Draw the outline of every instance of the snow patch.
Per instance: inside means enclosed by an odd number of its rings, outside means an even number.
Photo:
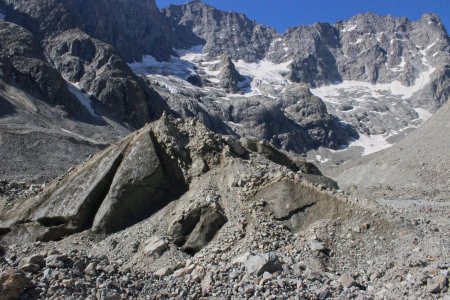
[[[418,116],[418,120],[421,120],[426,121],[433,115],[430,112],[424,109],[420,108],[416,108],[413,110],[415,110],[419,117]]]
[[[81,139],[82,140],[84,140],[94,144],[99,144],[98,142],[94,140],[89,138],[76,133],[68,130],[61,127],[60,129],[64,132],[75,136]]]
[[[412,97],[417,92],[421,90],[424,86],[430,82],[431,76],[435,69],[435,68],[428,64],[428,63],[425,57],[423,60],[424,65],[428,68],[428,70],[421,72],[413,85],[407,87],[397,80],[386,84],[373,84],[366,82],[346,80],[337,84],[318,87],[320,88],[310,89],[313,94],[319,97],[324,101],[331,103],[337,104],[340,102],[339,97],[342,91],[349,92],[357,92],[362,90],[369,93],[373,97],[381,97],[380,93],[385,93],[387,92],[393,95],[401,96],[402,99],[407,99]]]
[[[69,91],[74,95],[75,95],[78,100],[88,111],[91,115],[98,118],[98,115],[97,115],[92,107],[92,102],[89,94],[82,92],[79,86],[79,83],[74,83],[67,81],[66,80],[68,87]]]
[[[356,45],[361,43],[361,41],[362,43],[364,39],[362,38],[358,38],[355,42],[351,42],[348,44],[352,45]]]
[[[395,72],[400,72],[404,70],[406,66],[406,61],[403,55],[401,58],[402,59],[399,65],[393,68],[390,69]]]
[[[383,150],[393,146],[393,144],[391,144],[386,141],[387,137],[384,136],[386,135],[370,135],[360,134],[360,135],[359,139],[352,142],[349,146],[350,147],[361,147],[364,149],[362,155],[364,156]]]
[[[175,49],[175,51],[178,55],[181,60],[183,60],[191,62],[198,62],[206,56],[206,55],[203,51],[204,45],[198,45],[188,49]]]
[[[323,158],[321,157],[323,156],[319,155],[314,156],[316,157],[316,161],[320,163],[325,163],[329,161],[331,159],[327,158]]]
[[[357,25],[355,24],[346,24],[342,30],[342,32],[349,32],[353,31],[357,29]]]

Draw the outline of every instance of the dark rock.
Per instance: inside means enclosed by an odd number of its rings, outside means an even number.
[[[19,299],[21,295],[25,289],[29,281],[24,272],[19,270],[8,270],[0,273],[0,298],[6,300]]]
[[[190,254],[194,254],[200,250],[209,243],[220,229],[227,221],[227,219],[222,208],[217,203],[209,205],[199,206],[192,209],[173,222],[169,228],[168,234],[174,243],[181,247],[182,246],[184,251]]]
[[[120,0],[109,1],[103,0],[94,2],[85,0],[66,0],[62,1],[56,0],[47,1],[5,0],[4,3],[14,6],[14,10],[9,11],[10,20],[18,23],[42,38],[47,38],[68,30],[78,28],[93,37],[115,47],[124,58],[129,62],[141,60],[143,55],[149,54],[159,59],[168,59],[172,53],[171,31],[168,23],[157,7],[154,0],[149,1],[143,0],[134,0],[130,2],[124,2]]]
[[[223,89],[229,93],[235,93],[239,92],[239,83],[245,79],[236,69],[234,64],[229,56],[223,55],[220,63],[220,70],[219,77],[220,85]]]
[[[85,120],[90,118],[89,113],[68,90],[66,83],[59,73],[47,63],[39,44],[30,32],[15,24],[0,21],[0,35],[2,38],[0,42],[0,61],[2,64],[2,79],[9,83],[14,84],[37,98],[42,100],[54,106],[61,105],[73,116],[80,119]]]

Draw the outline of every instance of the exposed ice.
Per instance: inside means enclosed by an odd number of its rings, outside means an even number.
[[[261,89],[260,91],[259,86],[264,85],[281,86],[285,86],[290,83],[283,75],[283,74],[288,72],[291,61],[283,63],[276,64],[268,60],[262,60],[256,63],[248,63],[242,60],[234,62],[236,68],[240,74],[250,77],[252,80],[250,84],[250,88],[246,94],[248,96],[262,94]]]
[[[138,62],[130,63],[129,65],[133,72],[144,75],[154,74],[167,75],[165,76],[172,75],[187,79],[191,74],[195,73],[195,65],[190,62],[177,57],[172,56],[169,61],[159,61],[150,55],[143,56],[142,62]]]

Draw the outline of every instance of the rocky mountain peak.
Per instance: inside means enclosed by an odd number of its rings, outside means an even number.
[[[213,56],[219,56],[224,53],[235,59],[243,59],[249,62],[253,62],[263,58],[273,38],[277,35],[274,29],[269,27],[257,24],[255,21],[248,19],[246,15],[233,12],[227,12],[221,11],[200,1],[196,1],[181,5],[172,5],[162,11],[169,19],[178,37],[182,40],[187,40],[183,37],[187,28],[205,43],[204,51]],[[190,44],[185,44],[183,48],[196,45]]]

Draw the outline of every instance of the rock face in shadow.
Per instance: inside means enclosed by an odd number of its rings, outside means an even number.
[[[61,105],[70,113],[74,116],[82,119],[90,116],[86,110],[68,90],[66,83],[59,73],[51,65],[47,63],[45,58],[40,49],[40,45],[29,31],[15,24],[0,21],[0,36],[2,37],[0,41],[1,80],[9,84],[14,84],[28,93],[46,102],[51,105]]]
[[[211,241],[220,228],[228,221],[222,208],[216,204],[204,205],[195,207],[190,210],[180,218],[174,221],[169,228],[168,233],[169,236],[175,244],[182,248],[187,254],[194,254],[199,251]]]
[[[68,30],[78,28],[93,37],[115,47],[124,58],[129,62],[141,60],[143,55],[149,54],[159,59],[168,59],[172,53],[171,33],[169,25],[158,9],[154,0],[134,0],[128,1],[116,0],[112,1],[102,0],[98,1],[82,0],[54,0],[46,1],[32,0],[4,0],[1,1],[12,21],[21,25],[43,39],[48,38]]]
[[[68,30],[46,41],[45,50],[55,67],[67,80],[77,84],[83,90],[87,92],[104,105],[113,116],[120,120],[126,121],[136,128],[142,127],[147,121],[158,119],[166,106],[163,100],[137,76],[133,73],[128,65],[115,49],[110,45],[93,38],[79,30]]]

